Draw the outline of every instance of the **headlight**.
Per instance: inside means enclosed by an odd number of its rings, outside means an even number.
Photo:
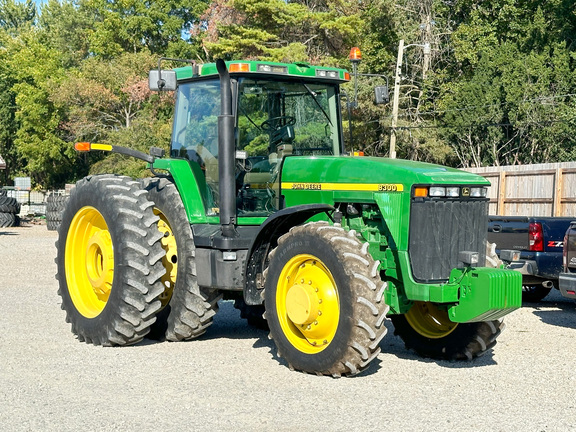
[[[446,196],[449,197],[459,197],[460,195],[460,188],[458,187],[447,187],[446,190]]]
[[[446,196],[446,189],[445,187],[433,186],[429,188],[429,196],[432,197],[442,197]]]
[[[485,187],[475,187],[471,188],[470,196],[476,198],[485,198],[487,195],[487,188]]]

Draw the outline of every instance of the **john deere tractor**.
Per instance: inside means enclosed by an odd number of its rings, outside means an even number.
[[[150,88],[158,91],[176,90],[176,100],[170,156],[153,147],[148,154],[108,144],[77,143],[77,151],[115,151],[146,160],[154,177],[138,180],[116,175],[91,175],[78,182],[64,211],[59,232],[57,264],[62,306],[78,340],[105,346],[135,344],[147,336],[174,341],[198,338],[211,323],[221,297],[235,299],[245,316],[258,320],[263,314],[277,350],[292,369],[334,377],[360,373],[379,354],[387,317],[408,348],[423,356],[438,359],[471,359],[492,349],[503,326],[502,317],[521,305],[521,275],[514,271],[484,267],[489,182],[476,175],[432,164],[345,154],[343,143],[340,85],[349,80],[349,74],[343,69],[254,61],[218,61],[214,64],[190,64],[174,70],[155,70],[150,72]]]

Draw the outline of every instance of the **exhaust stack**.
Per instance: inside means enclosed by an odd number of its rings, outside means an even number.
[[[222,59],[217,59],[216,64],[220,79],[221,91],[221,113],[218,119],[219,185],[220,203],[219,201],[221,231],[223,237],[236,237],[237,233],[235,227],[236,222],[235,177],[235,156],[234,133],[234,117],[232,113],[232,93],[230,76],[225,63]]]

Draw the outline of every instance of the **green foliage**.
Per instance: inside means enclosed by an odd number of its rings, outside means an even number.
[[[263,59],[288,62],[309,61],[320,64],[343,65],[350,48],[360,39],[364,25],[357,2],[346,0],[333,1],[233,0],[218,0],[213,2],[203,17],[208,25],[200,32],[208,59],[221,57],[230,58]]]
[[[181,36],[183,31],[189,31],[193,23],[204,8],[206,2],[202,0],[184,1],[178,0],[161,0],[157,1],[133,0],[114,1],[102,0],[78,0],[79,9],[95,19],[94,25],[88,32],[88,36],[91,52],[109,58],[115,57],[125,52],[138,52],[146,50],[152,53],[169,56],[176,52],[182,53],[187,51],[189,57],[196,51],[185,42]]]
[[[40,26],[45,32],[45,42],[49,47],[54,49],[61,53],[62,57],[63,66],[67,68],[78,67],[84,59],[88,57],[90,52],[89,30],[93,28],[94,18],[86,8],[79,8],[74,0],[50,0],[41,7],[41,12],[38,21]]]
[[[0,28],[12,34],[17,34],[18,29],[31,25],[34,21],[36,17],[36,7],[33,0],[26,0],[23,2],[15,0],[0,0]]]
[[[11,39],[5,44],[6,65],[13,74],[14,83],[11,90],[15,95],[16,110],[14,118],[18,126],[14,140],[18,155],[22,158],[23,165],[19,174],[28,174],[34,179],[37,185],[44,187],[64,181],[68,174],[75,156],[73,152],[62,138],[60,130],[60,114],[49,98],[50,83],[59,80],[63,73],[60,64],[59,53],[42,44],[42,31],[31,29],[21,33],[17,39]]]

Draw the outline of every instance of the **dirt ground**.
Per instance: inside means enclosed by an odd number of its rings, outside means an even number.
[[[555,291],[539,304],[529,304],[506,318],[506,328],[492,352],[470,363],[455,363],[422,359],[406,351],[390,325],[388,334],[381,343],[382,353],[367,371],[356,377],[336,379],[292,372],[277,358],[266,332],[249,327],[229,302],[221,302],[214,324],[199,340],[177,343],[145,341],[133,347],[103,348],[78,342],[72,334],[60,306],[54,263],[56,234],[41,224],[0,229],[0,424],[4,431],[269,431],[516,431],[567,431],[576,429],[576,303],[563,298]]]

